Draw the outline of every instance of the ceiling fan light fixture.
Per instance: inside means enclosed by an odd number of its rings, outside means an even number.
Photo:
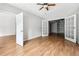
[[[37,5],[41,5],[43,6],[39,9],[42,10],[43,8],[46,9],[48,11],[49,10],[49,6],[55,6],[57,4],[53,3],[37,3]]]
[[[49,7],[46,5],[44,5],[44,8]]]

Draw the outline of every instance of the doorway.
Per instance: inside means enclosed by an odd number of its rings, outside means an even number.
[[[64,28],[65,28],[64,25],[65,21],[64,23],[64,19],[59,19],[57,20],[53,20],[48,22],[49,24],[49,35],[56,35],[64,37],[64,31],[65,33]]]

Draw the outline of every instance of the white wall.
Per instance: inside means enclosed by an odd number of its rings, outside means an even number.
[[[35,15],[28,13],[27,15],[27,11],[25,14],[24,12],[24,38],[30,40],[30,39],[38,37],[42,35],[42,21],[43,19]]]
[[[29,25],[29,14],[28,16],[25,12],[23,15],[23,23],[24,35],[24,40],[27,39],[28,39],[28,31],[29,27],[28,29]]]
[[[41,32],[42,28],[42,18],[36,17],[38,16],[31,15],[29,19],[29,39],[41,36],[42,34],[42,30]]]
[[[10,13],[3,12],[1,13],[0,14],[0,36],[13,35],[15,35],[15,15]]]

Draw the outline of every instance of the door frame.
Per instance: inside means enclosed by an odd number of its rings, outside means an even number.
[[[65,18],[65,24],[64,22],[65,28],[65,39],[73,42],[76,43],[76,15],[72,15]],[[75,26],[74,35],[74,39],[73,39],[66,37],[66,19],[71,17],[74,17],[74,25],[75,23],[74,28]]]
[[[42,20],[42,36],[47,36],[49,35],[49,27],[48,20]],[[43,22],[47,22],[47,34],[45,35],[43,33]]]

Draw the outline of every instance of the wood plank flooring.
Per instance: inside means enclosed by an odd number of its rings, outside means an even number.
[[[30,40],[25,42],[25,43],[24,47],[22,47],[16,44],[15,36],[1,37],[0,40],[0,56],[78,56],[79,54],[79,45],[66,40],[61,36],[57,35],[50,35],[52,36],[45,37],[41,37]]]

